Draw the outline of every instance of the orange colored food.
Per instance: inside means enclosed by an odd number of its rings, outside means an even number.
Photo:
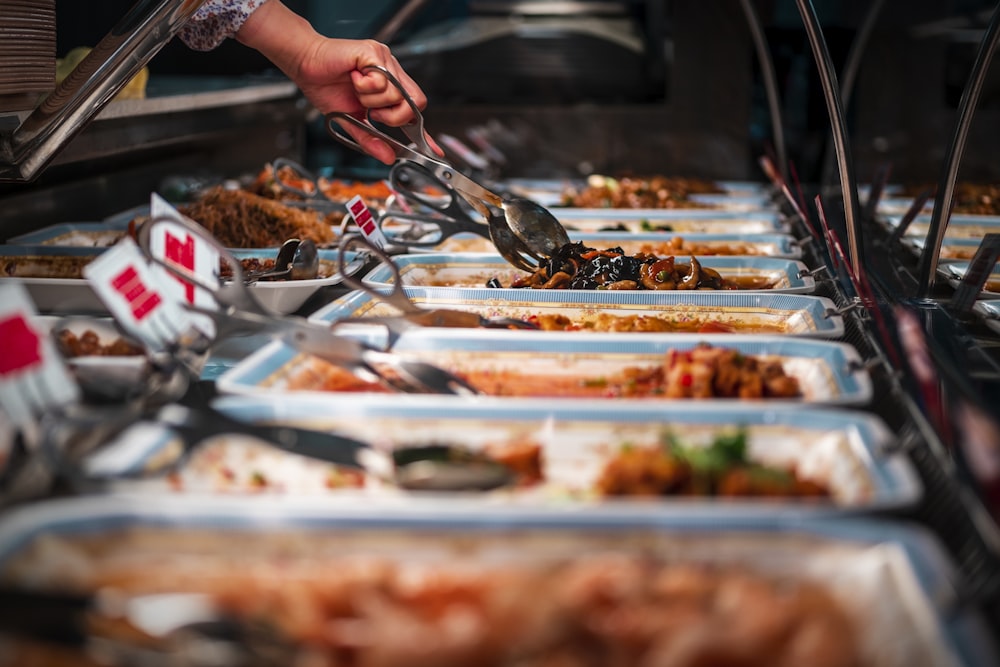
[[[602,312],[577,322],[563,314],[539,314],[528,317],[527,321],[537,325],[541,330],[550,331],[638,332],[748,333],[785,333],[787,328],[782,324],[774,324],[758,322],[746,323],[727,323],[699,318],[682,319],[656,315],[617,315]]]
[[[583,551],[571,557],[557,556],[488,558],[465,555],[440,558],[392,558],[380,552],[345,555],[334,538],[320,539],[301,533],[266,540],[193,531],[136,529],[91,543],[58,536],[28,548],[23,559],[52,563],[53,552],[72,555],[74,567],[59,575],[77,590],[94,591],[107,587],[125,595],[177,591],[207,594],[232,617],[257,621],[294,646],[308,648],[308,664],[395,667],[626,665],[775,667],[786,666],[861,667],[860,625],[825,585],[802,577],[766,574],[738,564],[712,565],[625,551]],[[117,625],[103,629],[112,636],[127,635],[128,629]]]
[[[688,351],[671,350],[665,355],[664,363],[643,367],[629,367],[607,375],[591,377],[534,373],[529,368],[514,370],[499,370],[476,368],[448,369],[484,394],[494,396],[603,398],[661,398],[684,399],[727,398],[751,399],[774,398],[796,398],[802,396],[798,380],[784,371],[780,361],[742,354],[732,349],[703,344]],[[376,383],[361,380],[342,368],[314,359],[312,363],[299,370],[289,382],[288,389],[346,392],[367,391],[381,392],[388,391]]]
[[[581,190],[568,190],[563,193],[562,202],[565,206],[584,208],[611,208],[632,209],[645,208],[666,209],[689,208],[715,208],[712,206],[690,200],[690,194],[704,194],[725,192],[718,185],[710,181],[662,176],[654,176],[646,178],[596,179]]]

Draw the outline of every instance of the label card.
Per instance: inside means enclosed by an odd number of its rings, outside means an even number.
[[[13,424],[21,428],[35,422],[36,417],[47,410],[80,401],[81,390],[57,350],[51,337],[32,323],[37,315],[33,303],[24,287],[17,282],[0,285],[0,341],[4,342],[0,357],[0,404]]]
[[[156,352],[164,351],[181,338],[193,325],[191,316],[178,299],[176,289],[169,291],[164,289],[166,283],[153,272],[141,250],[131,238],[125,237],[85,267],[83,272],[95,291],[121,326],[130,334],[139,340],[150,350]]]
[[[357,195],[346,203],[348,212],[355,224],[361,231],[367,240],[378,248],[383,249],[387,246],[387,240],[373,215],[360,195]]]

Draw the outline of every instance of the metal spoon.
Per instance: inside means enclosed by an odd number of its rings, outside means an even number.
[[[282,275],[290,270],[291,264],[301,242],[300,239],[294,238],[285,241],[279,249],[272,268],[247,273],[245,277],[245,282],[249,284],[265,278],[269,278]]]
[[[314,279],[318,276],[319,268],[319,260],[317,246],[311,239],[304,239],[298,246],[295,252],[290,268],[289,279],[294,280],[309,280]]]
[[[264,279],[310,280],[318,277],[319,264],[318,251],[314,242],[309,239],[302,240],[290,239],[283,244],[280,250],[273,269],[248,275],[246,280],[248,284]]]
[[[508,197],[503,200],[502,207],[507,224],[517,238],[536,255],[548,258],[553,256],[560,249],[571,242],[565,229],[552,213],[534,201],[521,197]]]

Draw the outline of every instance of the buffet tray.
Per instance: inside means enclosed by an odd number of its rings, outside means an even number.
[[[740,353],[780,360],[785,372],[799,381],[802,396],[797,398],[754,400],[759,405],[798,404],[862,405],[870,400],[873,386],[856,350],[847,344],[791,337],[723,334],[675,334],[643,338],[632,334],[596,334],[589,336],[555,332],[439,329],[413,329],[400,336],[392,350],[403,357],[426,361],[452,371],[483,372],[497,377],[530,369],[532,376],[555,378],[579,377],[584,386],[591,380],[604,379],[628,368],[661,366],[669,350],[687,351],[709,341],[716,347],[734,349]],[[219,392],[237,394],[283,394],[302,391],[327,396],[331,402],[350,400],[348,393],[323,391],[320,384],[329,365],[277,340],[245,359],[217,379]],[[484,403],[516,403],[530,405],[544,399],[548,404],[567,403],[595,406],[608,404],[666,404],[673,401],[696,403],[691,399],[669,399],[662,396],[635,398],[612,396],[589,398],[553,396],[535,397],[440,395],[441,406],[473,400]],[[747,402],[734,398],[703,399],[720,407]],[[384,394],[384,400],[403,401],[413,395]]]
[[[430,289],[449,288],[483,288],[490,279],[497,279],[501,285],[509,286],[514,279],[530,274],[514,267],[498,255],[486,253],[429,253],[398,255],[392,261],[398,268],[403,285]],[[815,280],[808,274],[806,265],[799,261],[780,258],[741,256],[709,256],[697,258],[702,265],[717,271],[725,278],[735,278],[743,276],[766,276],[776,287],[764,290],[731,290],[740,293],[810,293],[815,290]],[[365,283],[379,287],[390,287],[395,279],[392,267],[382,264],[372,269],[364,278]],[[521,288],[527,298],[531,295],[552,290]],[[647,292],[650,290],[615,290],[625,293]],[[602,290],[578,290],[585,293],[592,293]],[[553,290],[563,292],[571,292],[576,290]]]
[[[112,224],[105,222],[75,222],[73,223],[62,223],[45,227],[32,232],[8,239],[7,245],[37,245],[52,246],[93,247],[104,248],[113,245],[127,233],[127,224]]]
[[[558,208],[551,211],[569,232],[623,231],[637,232],[658,231],[671,231],[683,233],[719,233],[742,234],[769,233],[789,233],[790,226],[780,213],[770,211],[744,212],[715,209],[608,209]]]
[[[501,185],[511,190],[514,194],[531,199],[546,207],[558,207],[562,201],[563,193],[570,189],[580,189],[586,186],[586,179],[553,179],[510,178],[502,180]],[[726,192],[713,196],[736,198],[750,198],[767,201],[770,186],[762,182],[744,181],[716,181],[715,183]]]
[[[972,238],[980,238],[986,234],[1000,232],[1000,216],[984,216],[961,214],[956,214],[949,217],[945,235],[945,239]],[[921,214],[916,217],[906,230],[905,237],[927,237],[932,216],[925,214]],[[889,227],[895,229],[900,223],[903,216],[887,216],[885,219]]]
[[[600,249],[619,247],[627,254],[631,255],[643,251],[658,255],[675,254],[660,250],[656,247],[677,239],[701,246],[697,255],[737,255],[779,257],[798,259],[802,257],[802,247],[793,236],[785,234],[705,234],[701,233],[685,234],[670,232],[569,232],[570,241],[580,242],[589,247]],[[436,246],[432,252],[495,252],[495,247],[490,240],[475,234],[463,233],[455,235]]]
[[[644,292],[545,290],[501,289],[441,289],[409,287],[403,289],[412,302],[425,309],[455,309],[476,313],[484,317],[509,317],[527,320],[534,316],[555,315],[566,316],[578,325],[601,315],[655,317],[678,323],[690,322],[717,323],[734,327],[737,333],[749,326],[778,327],[787,335],[827,338],[838,338],[844,335],[844,319],[835,311],[833,302],[827,298],[803,295],[725,292]],[[365,292],[353,292],[317,310],[309,319],[324,324],[332,324],[341,319],[399,315],[395,308]]]
[[[97,257],[105,249],[92,247],[24,246],[0,246],[0,264],[3,268],[2,279],[15,280],[24,285],[38,310],[59,314],[78,313],[106,313],[107,309],[82,274],[82,267]],[[319,250],[320,271],[325,277],[309,280],[257,282],[250,288],[255,297],[268,308],[283,314],[294,312],[313,294],[322,287],[340,284],[341,280],[337,267],[338,250]],[[232,254],[239,259],[250,258],[273,259],[276,253],[275,249],[233,249]],[[362,255],[350,251],[348,268],[352,273],[362,269],[368,259]],[[64,277],[44,277],[53,274]]]
[[[600,511],[644,514],[677,502],[693,507],[705,504],[724,512],[813,515],[841,511],[880,511],[911,506],[919,500],[922,486],[910,461],[893,446],[894,436],[878,418],[858,412],[802,408],[792,410],[738,406],[722,411],[706,405],[626,409],[615,408],[581,409],[573,407],[457,405],[445,412],[433,397],[401,405],[382,402],[334,404],[311,397],[229,397],[215,401],[214,408],[247,423],[287,424],[357,438],[385,451],[434,443],[446,443],[475,450],[496,444],[530,442],[540,445],[544,480],[537,484],[485,492],[460,493],[462,507],[474,513],[477,506],[562,507],[574,512]],[[829,488],[828,499],[665,497],[602,498],[594,487],[604,463],[624,446],[654,445],[667,430],[687,446],[706,446],[715,435],[745,429],[751,461],[792,470]],[[292,454],[244,436],[231,435],[207,440],[169,479],[155,478],[136,483],[149,492],[186,493],[269,493],[283,496],[314,495],[378,502],[389,510],[411,502],[448,502],[435,493],[402,491],[390,482],[365,473],[361,488],[353,482],[337,485],[336,469],[330,464]],[[88,460],[88,468],[103,475],[130,475],[155,469],[158,461],[169,460],[170,431],[142,427],[119,439]]]
[[[953,261],[939,264],[937,270],[938,274],[945,278],[952,287],[957,288],[965,276],[971,262],[967,261]],[[996,299],[1000,298],[1000,264],[994,266],[992,272],[988,278],[983,290],[979,293],[979,298],[988,299]]]
[[[205,569],[227,578],[251,568],[278,578],[311,573],[313,585],[292,577],[283,592],[306,604],[311,591],[324,590],[319,577],[385,562],[410,574],[402,581],[425,581],[426,573],[450,571],[485,577],[514,568],[551,568],[553,575],[564,576],[566,567],[592,566],[607,584],[626,582],[615,575],[623,564],[652,561],[670,566],[744,572],[764,580],[809,581],[825,590],[847,614],[863,664],[873,667],[969,667],[995,664],[996,657],[981,617],[957,605],[954,569],[935,539],[918,528],[858,519],[831,519],[790,523],[779,516],[735,517],[683,508],[632,519],[554,513],[526,516],[516,528],[504,516],[470,515],[455,505],[416,506],[391,518],[363,505],[339,510],[324,502],[275,502],[273,498],[159,497],[123,494],[40,503],[8,513],[0,523],[0,570],[4,579],[29,587],[81,591],[95,578],[117,576],[120,567],[134,574],[148,566],[158,584],[131,576],[131,590],[181,591],[218,590],[206,582],[187,589],[181,581],[203,582]]]

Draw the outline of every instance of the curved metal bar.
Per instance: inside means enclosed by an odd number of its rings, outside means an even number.
[[[843,107],[836,83],[836,73],[813,6],[809,0],[796,0],[815,59],[831,124],[834,145],[836,153],[846,220],[848,250],[853,268],[857,271],[862,270],[860,259],[858,219],[858,194],[853,162],[848,141]]]
[[[849,106],[862,57],[880,13],[886,0],[874,0],[871,5],[853,41],[842,72],[840,92],[845,111]],[[833,166],[829,151],[827,151],[820,184],[825,184],[829,179]]]
[[[782,115],[774,64],[762,26],[759,16],[750,0],[740,0],[741,5],[748,22],[764,82],[765,90],[771,122],[776,155],[779,170],[785,182],[788,182],[788,164]]]
[[[968,134],[993,54],[1000,39],[1000,3],[998,3],[984,36],[959,106],[958,121],[939,184],[924,249],[918,268],[919,285],[918,298],[926,298],[934,283],[937,265],[952,206],[958,170],[963,156]]]
[[[13,133],[0,138],[0,180],[29,181],[39,174],[55,156],[148,62],[181,28],[206,0],[140,0],[120,22],[97,44],[93,50],[53,92],[47,96]]]

